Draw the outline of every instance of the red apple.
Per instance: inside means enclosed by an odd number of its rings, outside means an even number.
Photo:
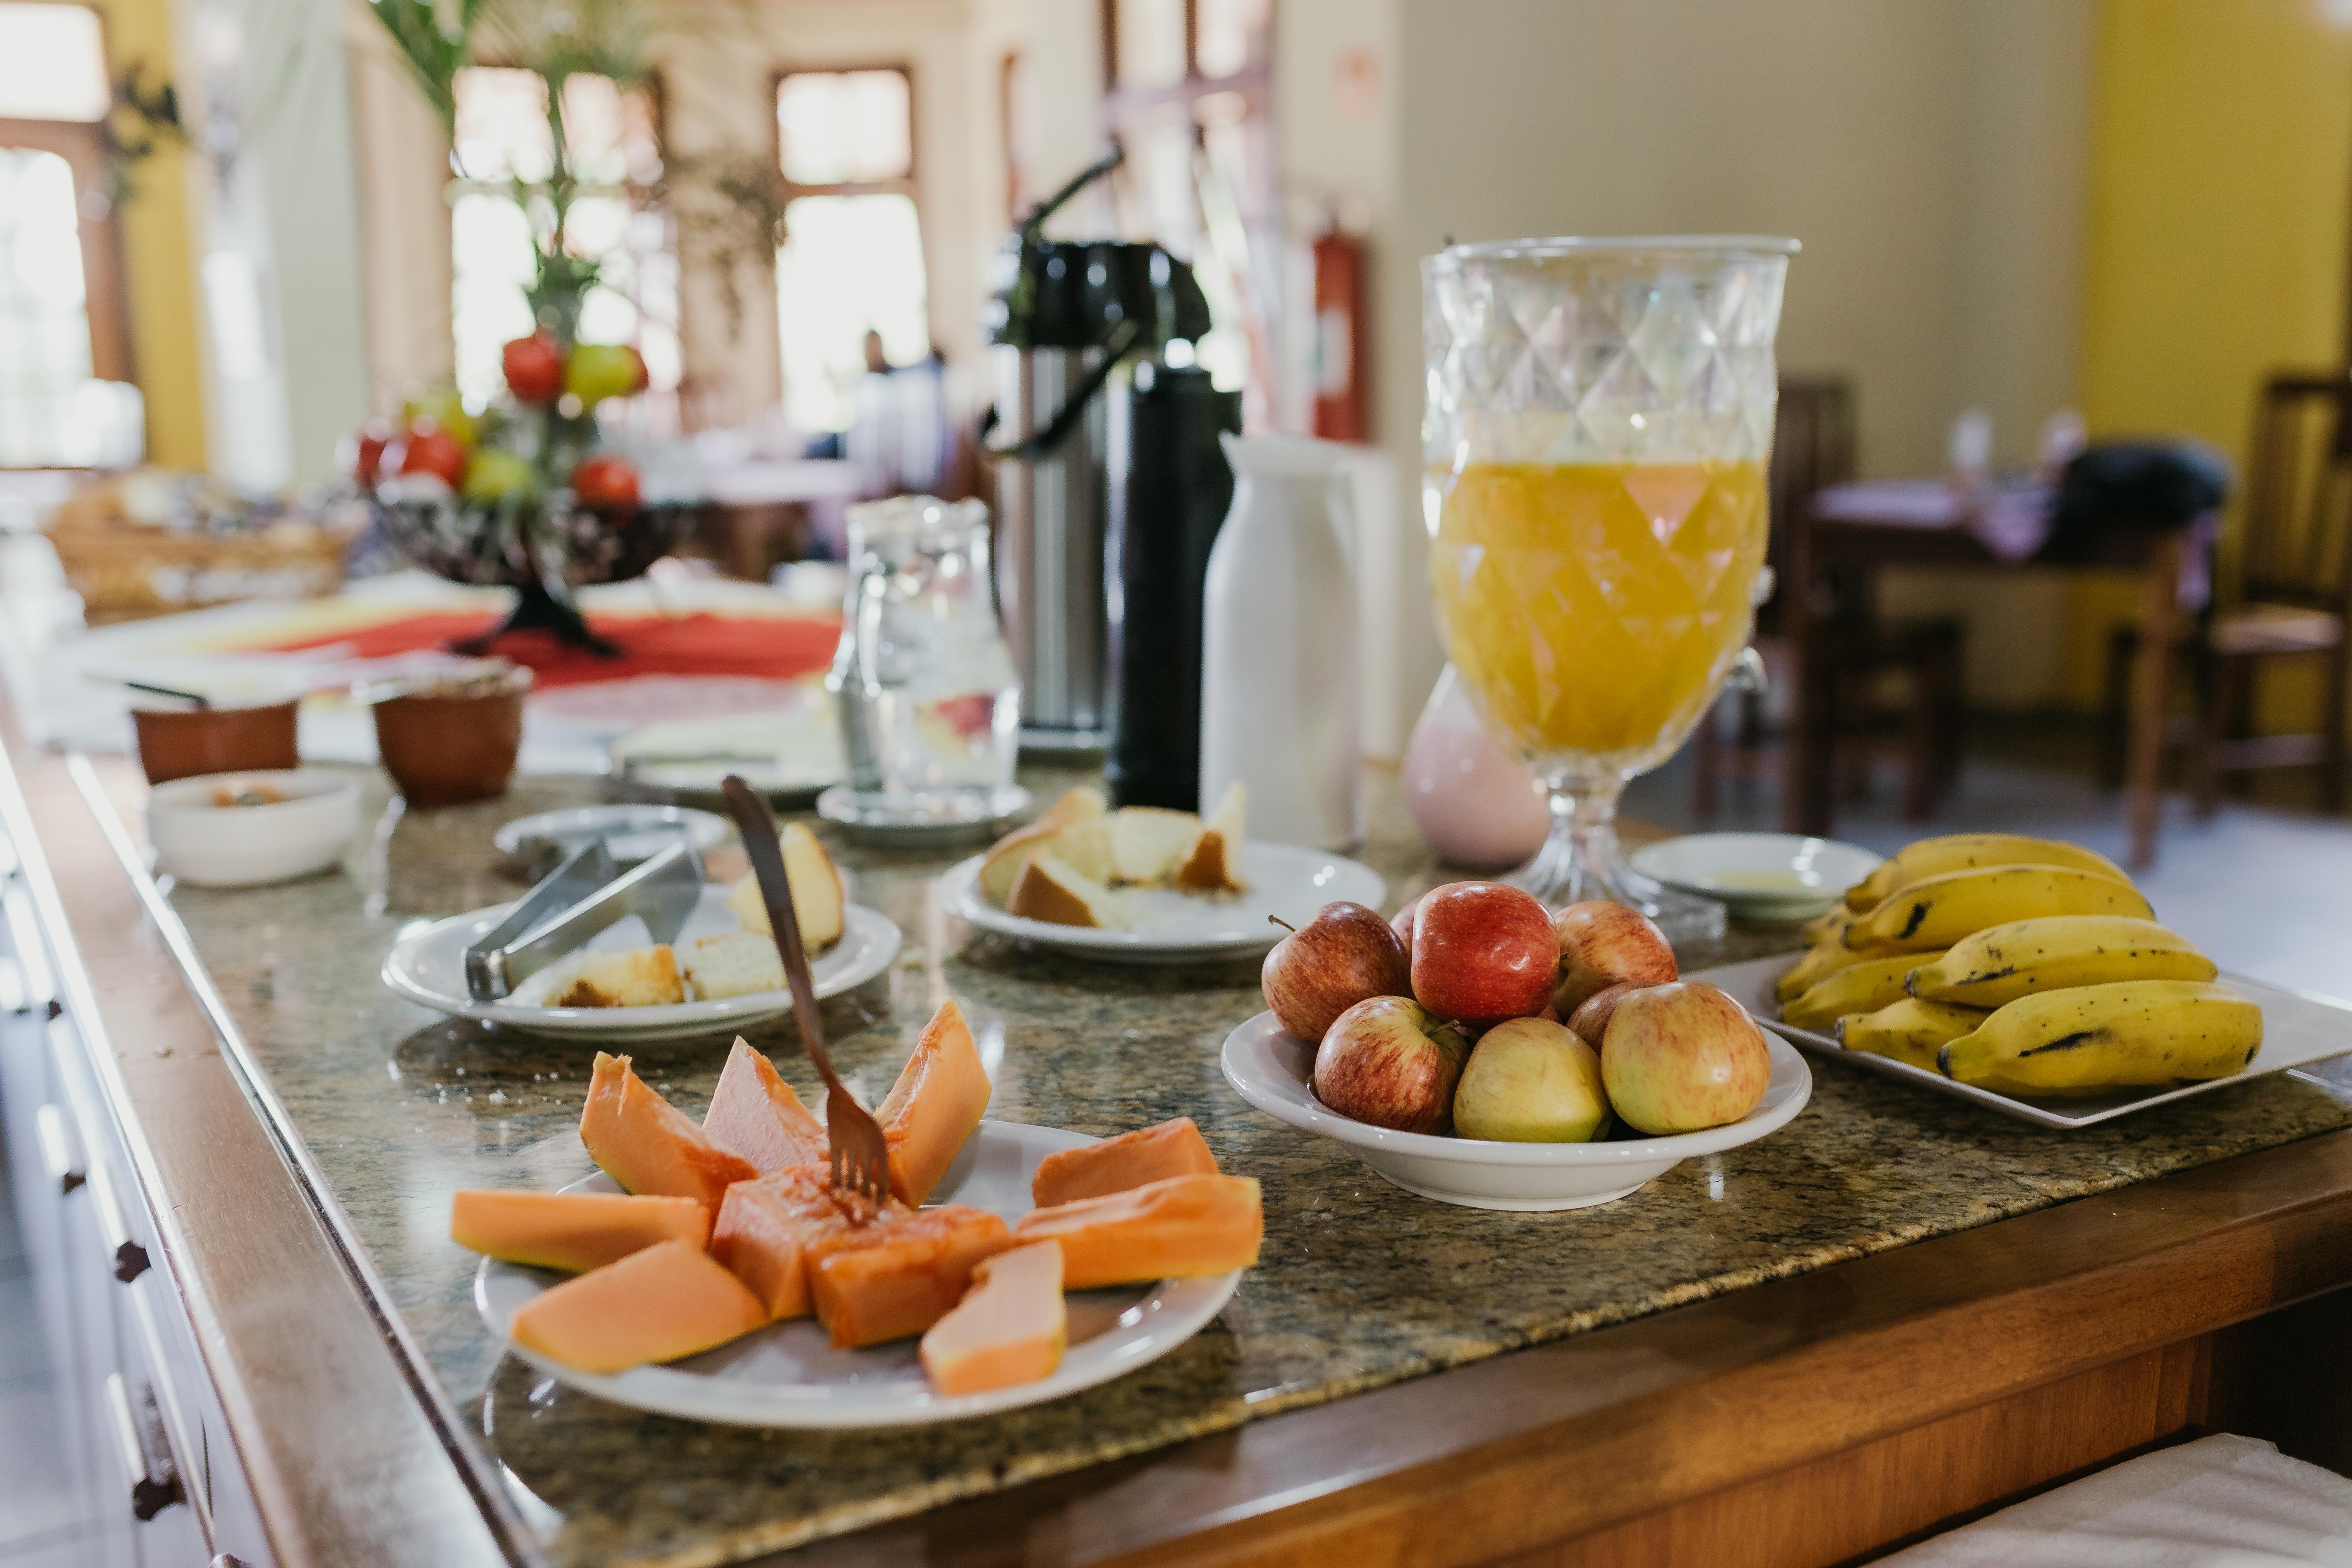
[[[1571,1030],[1597,1050],[1604,1038],[1609,1021],[1622,1000],[1642,987],[1627,983],[1620,983],[1606,987],[1589,997],[1577,1007],[1567,1022]]]
[[[1616,1005],[1601,1048],[1602,1079],[1612,1107],[1626,1124],[1651,1136],[1693,1131],[1737,1121],[1751,1111],[1760,1100],[1770,1078],[1770,1056],[1760,1029],[1738,1002],[1721,989],[1703,982],[1676,982],[1633,990]]]
[[[1262,987],[1267,1005],[1286,1031],[1303,1041],[1320,1041],[1334,1021],[1354,1005],[1376,996],[1403,996],[1410,988],[1408,952],[1386,921],[1363,905],[1342,901],[1325,905],[1312,921],[1286,936],[1268,954],[1262,968]]]
[[[1410,1132],[1433,1132],[1446,1121],[1469,1046],[1457,1026],[1442,1021],[1408,997],[1383,995],[1361,1001],[1344,1011],[1323,1035],[1316,1056],[1312,1083],[1316,1097],[1335,1111],[1367,1123]]]
[[[348,469],[352,479],[362,488],[372,488],[382,474],[386,450],[397,435],[394,429],[388,422],[377,420],[365,425],[353,438]]]
[[[1414,915],[1411,970],[1412,995],[1431,1011],[1478,1029],[1507,1018],[1535,1015],[1550,998],[1557,973],[1558,948],[1550,914],[1539,901],[1520,889],[1489,881],[1462,881],[1434,889],[1422,897]]]
[[[552,335],[543,331],[506,342],[502,352],[502,366],[508,388],[514,397],[526,404],[541,405],[554,403],[563,391],[565,362],[560,346]]]
[[[1566,906],[1556,918],[1559,979],[1553,1000],[1563,1016],[1571,1017],[1584,1001],[1610,985],[1623,983],[1644,986],[1661,984],[1677,979],[1678,969],[1672,947],[1654,922],[1628,905],[1592,900]]]
[[[571,488],[581,505],[593,510],[623,510],[636,508],[640,499],[640,482],[635,468],[625,459],[612,455],[598,455],[583,459],[573,470]]]
[[[1391,927],[1409,955],[1412,945],[1416,912],[1421,903],[1429,895],[1425,892],[1405,901],[1391,919]]]
[[[399,469],[402,474],[433,473],[455,489],[463,484],[470,456],[465,445],[455,436],[432,422],[420,420],[409,426]]]

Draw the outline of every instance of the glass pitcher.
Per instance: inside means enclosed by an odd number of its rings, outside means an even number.
[[[850,824],[911,827],[992,820],[1012,781],[1018,752],[1021,689],[993,605],[987,508],[976,500],[950,503],[929,496],[908,496],[851,507],[846,513],[848,573],[841,637],[826,685],[836,700],[850,775],[837,815]]]

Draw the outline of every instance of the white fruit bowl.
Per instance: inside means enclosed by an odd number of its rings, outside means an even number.
[[[1696,1132],[1660,1137],[1624,1136],[1590,1143],[1518,1143],[1394,1131],[1337,1114],[1316,1099],[1309,1086],[1316,1047],[1284,1032],[1269,1011],[1239,1025],[1226,1038],[1221,1062],[1228,1083],[1251,1105],[1294,1127],[1339,1141],[1386,1180],[1419,1195],[1463,1206],[1507,1211],[1549,1211],[1593,1205],[1628,1195],[1687,1158],[1733,1149],[1760,1139],[1787,1124],[1808,1102],[1812,1082],[1803,1057],[1784,1040],[1766,1032],[1772,1075],[1759,1105],[1742,1121]]]

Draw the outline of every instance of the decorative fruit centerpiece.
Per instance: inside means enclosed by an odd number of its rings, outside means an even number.
[[[1516,1142],[1592,1142],[1617,1123],[1645,1137],[1690,1132],[1741,1121],[1759,1104],[1770,1079],[1770,1054],[1759,1026],[1736,1000],[1712,984],[1680,980],[1672,949],[1655,926],[1633,909],[1605,901],[1572,904],[1555,916],[1523,889],[1490,881],[1458,881],[1432,889],[1408,903],[1391,922],[1356,904],[1331,903],[1268,953],[1261,978],[1267,1005],[1286,1033],[1317,1045],[1311,1083],[1315,1098],[1340,1115],[1395,1131]]]

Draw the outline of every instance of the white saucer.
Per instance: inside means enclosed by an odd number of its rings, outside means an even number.
[[[1819,915],[1839,902],[1847,888],[1865,878],[1884,858],[1858,846],[1822,838],[1775,833],[1711,833],[1684,836],[1643,844],[1627,858],[1633,870],[1675,889],[1721,902],[1737,917],[1751,921],[1796,922]]]
[[[1284,1032],[1271,1012],[1263,1012],[1239,1025],[1225,1040],[1220,1061],[1228,1082],[1245,1101],[1288,1125],[1340,1142],[1378,1173],[1408,1192],[1458,1205],[1507,1211],[1549,1211],[1594,1205],[1628,1195],[1686,1158],[1738,1148],[1776,1131],[1798,1113],[1810,1099],[1811,1078],[1803,1058],[1783,1039],[1766,1032],[1772,1075],[1759,1104],[1738,1122],[1696,1132],[1659,1137],[1635,1136],[1585,1143],[1507,1142],[1391,1131],[1338,1114],[1315,1098],[1310,1084],[1317,1047]]]
[[[1240,1273],[1072,1293],[1067,1300],[1069,1345],[1056,1372],[1040,1381],[961,1397],[939,1395],[923,1374],[914,1338],[858,1350],[837,1350],[813,1319],[789,1320],[697,1356],[610,1375],[583,1373],[515,1344],[506,1331],[517,1310],[564,1276],[485,1258],[477,1273],[474,1300],[481,1318],[517,1357],[580,1391],[625,1405],[688,1419],[772,1428],[854,1428],[905,1426],[989,1415],[1044,1402],[1122,1376],[1167,1354],[1208,1325],[1234,1293]],[[971,1205],[1014,1220],[1033,1208],[1029,1182],[1046,1153],[1097,1142],[1083,1135],[1047,1128],[983,1120],[929,1201]],[[571,1184],[564,1191],[619,1191],[600,1173]]]
[[[1378,910],[1386,892],[1381,875],[1358,861],[1320,850],[1253,841],[1242,847],[1242,874],[1250,890],[1224,899],[1184,894],[1171,889],[1120,889],[1117,893],[1134,920],[1135,929],[1109,930],[1063,925],[1011,915],[988,901],[978,888],[982,856],[961,861],[942,875],[938,888],[945,909],[979,928],[1082,957],[1137,964],[1178,963],[1262,955],[1286,934],[1269,917],[1303,926],[1326,903],[1349,900]]]
[[[454,1016],[493,1022],[536,1035],[626,1043],[721,1034],[790,1012],[791,994],[783,990],[662,1005],[605,1008],[565,1008],[531,1005],[532,983],[527,979],[513,996],[492,1002],[475,1002],[468,994],[464,971],[465,949],[499,923],[512,905],[485,908],[435,923],[399,941],[385,959],[380,974],[385,985],[407,999]],[[885,972],[899,950],[901,933],[887,917],[862,905],[846,907],[845,935],[830,948],[812,957],[811,970],[816,996],[824,998],[851,989]],[[677,944],[682,950],[698,937],[740,930],[740,922],[725,906],[726,889],[706,887]],[[643,921],[633,916],[603,931],[586,946],[609,952],[649,944]]]

